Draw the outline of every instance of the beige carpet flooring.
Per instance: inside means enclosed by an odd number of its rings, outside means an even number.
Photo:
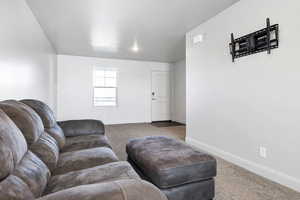
[[[218,166],[218,174],[216,180],[216,196],[215,200],[300,200],[300,193],[294,191],[275,183],[256,175],[246,170],[224,160],[217,158]],[[124,125],[114,125],[106,126],[106,132],[118,157],[122,160],[126,160],[127,156],[125,150],[125,145],[130,138],[158,135],[170,136],[179,139],[184,140],[185,136],[185,126],[169,127],[165,127],[161,128],[155,127],[150,124],[126,124]]]

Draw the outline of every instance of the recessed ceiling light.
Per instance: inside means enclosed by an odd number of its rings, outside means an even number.
[[[140,50],[138,45],[137,42],[135,42],[131,49],[133,52],[138,52]]]

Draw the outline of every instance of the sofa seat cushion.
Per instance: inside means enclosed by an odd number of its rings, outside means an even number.
[[[167,200],[167,197],[157,188],[148,182],[140,180],[119,180],[117,181],[109,182],[93,184],[80,186],[71,188],[54,193],[43,197],[37,200]]]
[[[44,194],[48,194],[74,187],[87,184],[99,183],[119,180],[126,179],[135,179],[140,180],[140,178],[133,169],[128,162],[115,162],[95,167],[77,171],[66,173],[68,174],[59,175],[51,177],[46,190]]]
[[[62,150],[62,152],[69,152],[74,151],[91,148],[100,147],[106,147],[111,148],[111,147],[107,138],[105,135],[94,134],[92,135],[84,135],[80,136],[68,137],[66,138],[66,142],[64,147]]]
[[[64,153],[60,154],[59,160],[57,165],[54,171],[52,171],[52,175],[57,175],[62,174],[73,171],[89,168],[113,162],[115,162],[119,161],[119,160],[113,151],[109,148],[104,147],[101,147],[97,148],[93,148],[84,150],[69,152]]]
[[[149,137],[134,139],[128,143],[126,149],[130,160],[135,163],[135,165],[139,167],[139,170],[151,180],[151,182],[161,188],[169,188],[212,178],[216,176],[216,160],[211,156],[200,151],[196,150],[183,142],[168,137],[158,136],[153,137]]]

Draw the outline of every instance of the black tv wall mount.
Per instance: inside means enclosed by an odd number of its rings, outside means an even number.
[[[278,48],[279,46],[279,25],[277,24],[271,26],[270,24],[270,20],[268,17],[266,21],[267,27],[265,28],[260,30],[244,36],[236,39],[234,39],[234,35],[232,32],[231,37],[231,43],[229,44],[230,48],[230,52],[232,56],[232,62],[234,62],[236,58],[238,58],[266,51],[270,54],[272,49]]]

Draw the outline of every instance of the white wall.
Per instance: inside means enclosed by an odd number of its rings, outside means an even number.
[[[173,67],[172,72],[173,72],[172,87],[173,91],[172,98],[172,121],[174,121],[182,123],[186,123],[186,61],[182,60],[175,63],[173,63]]]
[[[0,33],[0,100],[11,99],[34,98],[47,102],[54,110],[56,106],[56,63],[56,55],[54,50],[48,41],[43,31],[24,0],[2,0],[0,3],[0,14],[1,12],[0,23],[1,24]]]
[[[165,63],[149,62],[126,60],[107,59],[59,55],[58,58],[58,117],[60,120],[90,118],[100,119],[106,124],[130,123],[147,122],[151,122],[151,71],[154,70],[170,71],[170,64]],[[118,68],[118,107],[93,107],[93,69],[94,65],[102,67],[109,67]]]
[[[187,136],[189,142],[209,151],[219,155],[264,176],[300,191],[300,123],[299,119],[300,107],[300,95],[299,91],[300,79],[300,63],[299,59],[300,45],[300,23],[299,18],[300,2],[295,0],[242,0],[231,7],[187,34]],[[230,33],[234,32],[236,37],[244,35],[265,27],[265,20],[269,16],[272,24],[279,23],[280,27],[280,47],[272,52],[272,54],[262,53],[238,59],[232,64],[228,46],[230,39]],[[190,38],[197,34],[204,34],[205,38],[203,43],[193,46]],[[267,147],[267,159],[259,157],[259,145]]]

